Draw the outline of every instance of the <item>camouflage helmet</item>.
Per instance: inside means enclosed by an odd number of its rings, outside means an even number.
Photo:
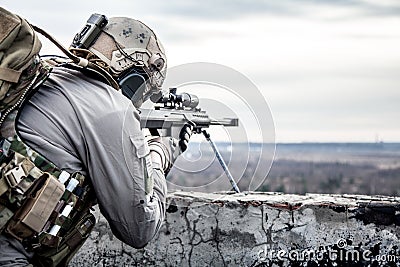
[[[132,70],[143,75],[145,80],[146,87],[143,91],[144,98],[141,102],[145,101],[149,96],[160,91],[165,78],[167,65],[164,49],[154,32],[146,25],[140,21],[125,17],[113,17],[109,19],[107,26],[100,32],[98,38],[87,49],[105,63],[111,75],[120,83]]]

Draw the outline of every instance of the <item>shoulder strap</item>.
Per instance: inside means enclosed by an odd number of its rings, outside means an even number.
[[[10,113],[16,110],[21,108],[25,102],[47,78],[51,70],[51,66],[41,61],[38,61],[37,65],[33,65],[32,69],[33,77],[29,77],[29,75],[25,78],[21,80],[18,86],[18,91],[17,89],[10,92],[16,95],[14,98],[18,98],[16,102],[10,106],[0,114],[0,127],[1,135],[5,137],[11,137],[15,135],[15,124],[16,118],[14,117],[11,122],[13,125],[13,133],[5,135],[3,134],[3,130],[4,130],[2,126],[4,122]],[[10,99],[13,99],[12,95],[10,95]]]
[[[88,61],[87,59],[79,57],[75,55],[68,50],[60,43],[54,38],[52,36],[42,29],[36,26],[32,25],[33,29],[44,36],[54,44],[69,58],[73,61],[73,63],[81,67],[91,69],[99,73],[100,74],[107,80],[108,84],[117,90],[119,90],[119,86],[118,84],[112,76],[108,72],[97,65],[93,63]]]

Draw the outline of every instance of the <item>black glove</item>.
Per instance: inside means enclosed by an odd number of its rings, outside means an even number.
[[[183,152],[187,150],[188,144],[191,137],[193,133],[193,126],[189,124],[185,124],[182,128],[179,137],[179,146],[181,151]]]

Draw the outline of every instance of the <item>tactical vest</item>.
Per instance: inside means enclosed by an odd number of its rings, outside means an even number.
[[[70,173],[58,168],[52,162],[29,147],[16,135],[15,126],[18,116],[18,112],[30,96],[35,93],[48,76],[51,70],[51,66],[38,59],[37,54],[40,49],[40,43],[30,25],[24,20],[5,10],[0,8],[1,24],[3,32],[0,32],[0,128],[2,135],[0,139],[0,233],[11,236],[20,241],[27,250],[34,251],[33,266],[66,266],[72,257],[89,235],[95,223],[95,218],[89,211],[96,201],[90,182],[80,172]],[[11,125],[10,129],[4,129],[6,124]]]
[[[34,252],[33,265],[38,266],[66,266],[72,257],[89,235],[95,223],[95,217],[90,213],[90,209],[95,203],[95,197],[90,182],[79,172],[69,173],[56,167],[52,162],[29,147],[16,135],[4,138],[0,142],[0,230],[2,234],[9,235],[21,241],[26,249]],[[23,104],[27,98],[25,98],[17,109],[22,109]]]

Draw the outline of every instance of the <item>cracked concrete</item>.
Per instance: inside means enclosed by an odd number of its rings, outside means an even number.
[[[400,209],[400,200],[394,197],[347,195],[321,195],[317,194],[297,195],[252,192],[237,194],[176,192],[169,195],[166,220],[157,236],[145,248],[137,250],[125,245],[113,236],[104,218],[99,215],[99,221],[89,239],[71,262],[71,266],[322,266],[400,266],[400,243],[399,239]]]

